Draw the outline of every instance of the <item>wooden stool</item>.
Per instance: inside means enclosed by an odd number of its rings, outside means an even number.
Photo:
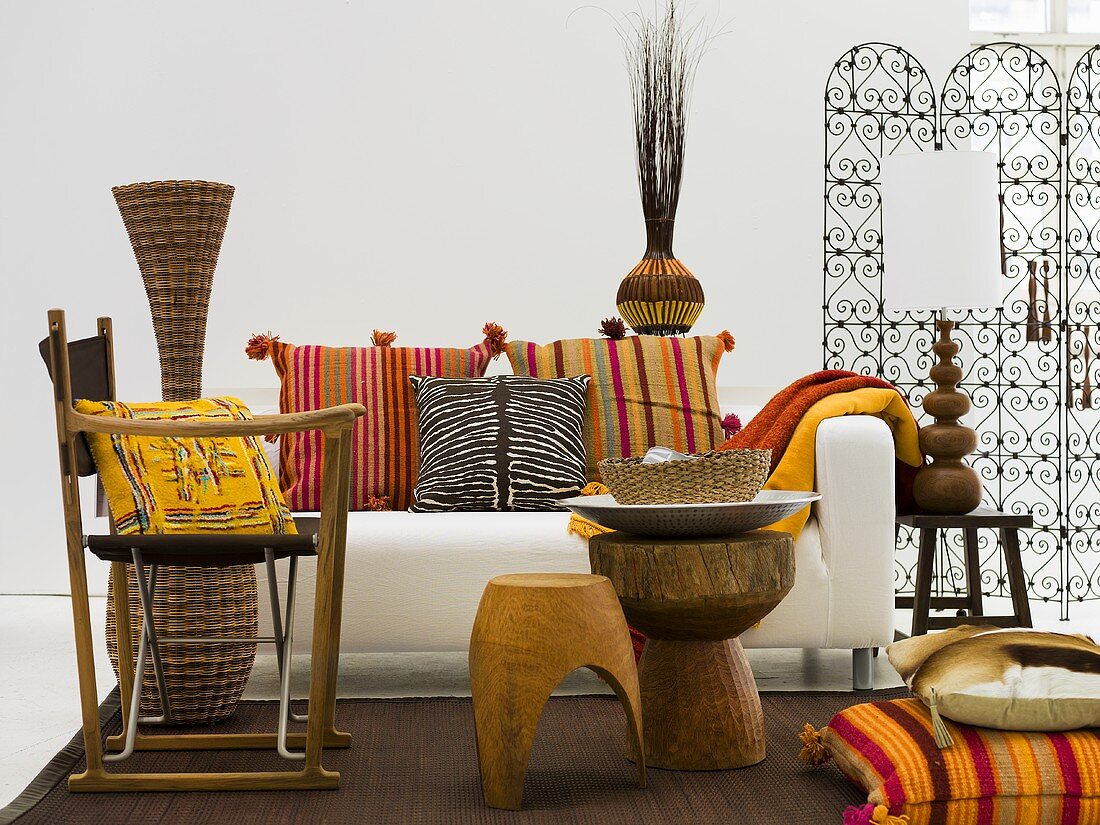
[[[919,529],[919,548],[914,596],[896,596],[896,608],[913,608],[912,635],[924,635],[931,629],[946,629],[965,624],[986,624],[1004,627],[1032,627],[1032,623],[1017,529],[1033,527],[1031,515],[1015,515],[981,507],[965,515],[910,515],[897,517],[895,523]],[[993,528],[999,531],[1014,614],[1008,616],[985,616],[982,603],[981,577],[977,532],[978,528]],[[967,592],[966,596],[931,596],[938,530],[951,528],[964,529],[964,539]],[[931,609],[965,609],[969,615],[937,617],[929,615]]]
[[[595,671],[611,685],[624,707],[634,747],[640,749],[643,735],[638,678],[628,628],[611,583],[605,576],[563,573],[498,575],[489,582],[481,598],[472,631],[469,658],[478,754],[484,800],[489,807],[520,810],[527,763],[542,710],[553,689],[568,674],[583,666]],[[646,787],[644,759],[637,762],[640,787]]]
[[[649,766],[679,770],[716,770],[743,767],[763,761],[765,754],[763,715],[755,680],[737,636],[768,614],[789,593],[795,578],[794,541],[789,533],[761,530],[733,536],[694,539],[678,538],[644,538],[616,532],[594,535],[588,543],[592,571],[606,574],[614,584],[629,622],[649,637],[639,666],[643,716],[647,732],[644,757]]]

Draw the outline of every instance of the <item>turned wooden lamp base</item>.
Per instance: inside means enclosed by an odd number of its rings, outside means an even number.
[[[961,515],[971,512],[981,504],[983,493],[982,483],[976,472],[962,461],[977,447],[977,437],[974,430],[959,423],[959,419],[969,411],[971,404],[966,394],[956,388],[963,375],[962,370],[952,361],[960,348],[949,336],[955,324],[942,315],[937,322],[939,337],[932,348],[938,360],[929,372],[937,388],[924,397],[923,409],[935,419],[935,423],[921,428],[918,442],[923,453],[932,459],[932,463],[921,468],[917,473],[914,484],[914,498],[919,508],[928,514]]]

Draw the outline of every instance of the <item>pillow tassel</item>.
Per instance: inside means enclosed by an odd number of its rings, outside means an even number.
[[[598,332],[602,335],[612,340],[620,340],[626,337],[626,329],[625,322],[620,318],[613,316],[602,320]]]
[[[803,745],[798,754],[798,759],[805,764],[812,766],[819,766],[829,760],[830,756],[822,741],[822,736],[824,729],[816,730],[811,723],[806,723],[798,736]]]
[[[908,815],[891,816],[886,805],[876,805],[869,803],[862,806],[850,806],[843,812],[843,825],[908,825],[910,821]]]
[[[376,329],[372,331],[371,340],[372,346],[383,347],[390,347],[397,338],[396,332],[390,331],[383,331]]]
[[[742,423],[739,417],[734,413],[730,413],[721,420],[721,424],[726,439],[731,438],[742,430]]]
[[[245,353],[249,359],[253,360],[262,361],[266,360],[269,356],[273,345],[279,340],[279,335],[274,335],[269,331],[265,334],[253,334],[248,341],[245,348]]]
[[[935,688],[931,688],[930,692],[929,709],[931,717],[934,736],[938,748],[943,749],[950,748],[953,744],[953,740],[938,710],[937,703],[936,692]]]
[[[485,337],[485,342],[489,345],[491,354],[494,359],[504,352],[505,352],[508,333],[504,328],[494,322],[487,322],[484,326],[482,330]]]
[[[736,343],[734,336],[727,330],[722,330],[716,337],[722,342],[725,352],[729,353],[735,349]]]

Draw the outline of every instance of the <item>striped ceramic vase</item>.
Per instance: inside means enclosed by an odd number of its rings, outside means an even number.
[[[700,283],[686,266],[676,258],[672,250],[674,218],[646,219],[647,248],[642,260],[628,273],[619,286],[616,301],[619,312],[633,330],[639,334],[668,336],[687,333],[698,318],[704,306],[704,295]]]

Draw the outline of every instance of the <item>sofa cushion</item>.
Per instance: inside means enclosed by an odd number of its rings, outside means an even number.
[[[265,455],[254,437],[168,438],[99,433],[87,433],[87,439],[119,534],[218,532],[296,534],[295,526]],[[244,403],[230,397],[180,402],[131,403],[81,400],[74,406],[79,413],[130,420],[249,420],[253,417]]]
[[[416,416],[409,376],[482,377],[491,359],[502,349],[502,329],[486,324],[484,341],[468,349],[392,347],[392,333],[381,334],[378,339],[385,344],[367,347],[336,347],[290,344],[268,336],[254,336],[245,352],[258,361],[270,355],[280,381],[280,412],[288,413],[313,410],[348,402],[364,404],[367,413],[355,422],[352,451],[351,510],[388,508],[405,509],[411,504],[418,463]],[[290,507],[294,512],[320,509],[322,433],[315,431],[282,436],[280,454],[280,481]]]
[[[724,441],[715,375],[723,353],[733,349],[733,337],[725,333],[719,336],[677,337],[633,336],[621,339],[568,339],[542,345],[514,340],[505,347],[515,374],[547,379],[590,374],[585,434],[588,480],[599,480],[597,463],[604,458],[643,455],[651,446],[664,445],[688,454],[713,449]]]
[[[821,737],[823,745],[842,772],[868,792],[868,811],[846,813],[845,822],[868,823],[875,807],[884,806],[892,816],[908,816],[911,825],[1011,822],[1020,825],[1094,823],[1100,821],[1100,731],[1092,729],[1061,733],[1032,733],[1010,732],[949,724],[956,744],[942,751],[936,746],[929,711],[917,698],[860,704],[836,714]]]
[[[411,376],[418,412],[420,455],[420,474],[414,490],[414,512],[442,512],[454,510],[495,511],[561,510],[560,500],[578,494],[585,483],[585,453],[582,435],[589,376],[543,380],[513,376],[497,376],[479,379],[455,379],[421,376]]]

